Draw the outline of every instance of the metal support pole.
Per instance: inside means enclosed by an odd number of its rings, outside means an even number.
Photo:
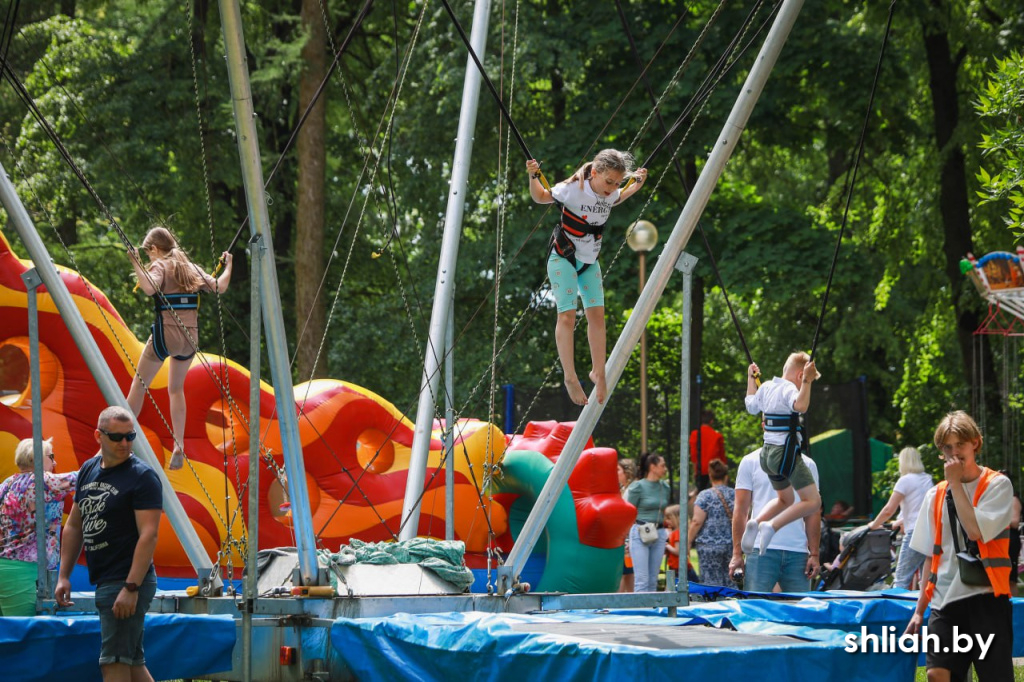
[[[251,295],[250,334],[250,364],[249,451],[247,542],[247,554],[244,590],[245,606],[242,619],[243,638],[242,647],[242,676],[244,682],[252,682],[252,622],[258,594],[257,571],[258,560],[260,439],[261,431],[261,380],[260,375],[262,328],[260,280],[259,275],[263,267],[263,235],[254,235],[249,242]]]
[[[443,236],[426,351],[402,514],[402,526],[398,536],[401,541],[416,537],[418,529],[437,391],[440,378],[441,353],[455,284],[455,272],[467,193],[468,175],[481,81],[481,76],[471,58],[467,57],[462,103]],[[483,55],[486,44],[490,0],[476,0],[470,43],[476,55]]]
[[[692,276],[698,261],[696,257],[684,252],[680,256],[675,266],[683,275],[683,293],[681,335],[681,370],[680,417],[681,421],[680,444],[680,481],[679,485],[680,501],[680,550],[689,544],[684,537],[689,521],[688,517],[689,483],[689,452],[690,412],[691,342],[693,307],[692,302]],[[686,576],[684,557],[680,552],[680,576]],[[679,580],[679,591],[686,591],[686,580]]]
[[[642,457],[648,453],[648,411],[647,352],[646,333],[644,329],[640,337],[640,416],[641,444],[640,453]],[[646,279],[646,251],[639,251],[639,293],[642,293]]]
[[[29,348],[34,475],[35,521],[37,561],[37,605],[54,593],[50,585],[46,547],[47,517],[45,502],[45,481],[42,440],[42,417],[41,376],[39,354],[39,337],[37,287],[43,283],[35,268],[22,274],[28,297],[28,314]]]
[[[107,404],[120,406],[131,412],[127,400],[61,277],[53,263],[24,206],[21,202],[5,169],[0,164],[0,200],[35,265],[39,276],[94,378]],[[206,592],[221,586],[221,580],[213,571],[213,565],[161,464],[153,452],[146,438],[139,438],[134,442],[133,453],[154,469],[162,483],[164,511],[176,533],[189,560],[199,576],[200,588]],[[136,429],[141,429],[135,419]]]
[[[454,533],[454,493],[455,475],[454,450],[455,416],[453,403],[454,377],[454,302],[450,300],[445,343],[445,429],[442,441],[446,459],[445,484],[445,539],[452,542],[455,538]]]
[[[600,404],[593,393],[583,410],[535,504],[503,566],[499,568],[498,593],[503,594],[517,585],[521,571],[547,523],[555,504],[610,398],[627,362],[668,283],[676,263],[683,251],[737,142],[803,4],[803,0],[785,0],[698,180],[677,221],[647,284],[609,357],[606,373],[608,397]]]
[[[302,583],[307,586],[319,584],[319,575],[302,451],[282,310],[268,210],[265,195],[254,109],[252,100],[240,12],[237,0],[219,0],[240,160],[252,235],[262,235],[265,263],[260,276],[261,296],[271,377],[273,383],[290,500],[292,504],[292,519]]]

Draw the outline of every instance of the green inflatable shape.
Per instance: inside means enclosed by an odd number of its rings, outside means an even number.
[[[533,553],[547,556],[545,568],[539,585],[533,586],[534,590],[547,592],[584,593],[617,592],[623,568],[624,548],[607,549],[588,546],[580,543],[575,505],[571,491],[567,484],[559,495],[553,511]],[[496,493],[508,493],[520,495],[509,511],[509,524],[513,539],[518,539],[523,526],[554,466],[543,453],[528,451],[507,451],[502,462],[502,476],[496,479]]]

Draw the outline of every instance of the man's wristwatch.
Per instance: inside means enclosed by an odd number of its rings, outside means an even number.
[[[138,591],[139,586],[135,583],[126,581],[122,587],[129,592],[134,593]]]

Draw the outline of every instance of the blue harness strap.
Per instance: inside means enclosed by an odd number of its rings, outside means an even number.
[[[168,310],[198,309],[199,305],[199,297],[198,293],[181,293],[177,294],[163,294],[154,295],[155,310],[157,313]]]
[[[158,359],[163,361],[170,357],[170,353],[166,345],[162,312],[172,310],[199,309],[199,295],[195,293],[183,293],[181,294],[158,294],[153,296],[155,311],[155,321],[151,328],[153,349]],[[196,353],[193,352],[185,356],[175,355],[174,359],[183,361],[191,359]]]
[[[777,474],[769,474],[769,478],[774,481],[788,480],[796,466],[802,451],[805,438],[805,432],[800,413],[793,412],[786,414],[764,414],[764,430],[772,432],[786,432],[787,436],[784,446],[783,457]]]

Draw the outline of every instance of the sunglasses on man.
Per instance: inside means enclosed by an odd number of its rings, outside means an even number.
[[[99,431],[110,439],[113,443],[118,443],[125,439],[129,442],[134,441],[137,435],[137,432],[133,430],[125,433],[112,433],[102,429],[96,429]]]

